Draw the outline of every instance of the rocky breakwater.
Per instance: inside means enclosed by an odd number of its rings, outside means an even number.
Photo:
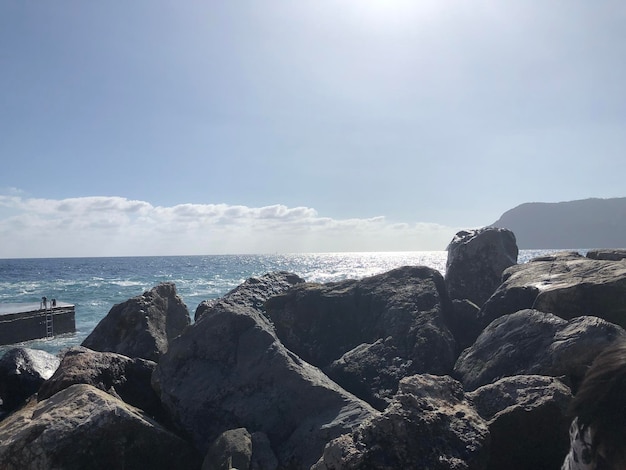
[[[114,307],[83,346],[65,351],[59,364],[41,368],[20,351],[7,356],[0,379],[1,398],[14,407],[0,423],[0,468],[213,469],[375,469],[407,468],[496,470],[558,468],[568,446],[566,409],[585,370],[604,346],[626,339],[623,314],[626,276],[622,252],[601,250],[587,258],[571,253],[511,266],[511,234],[498,229],[461,232],[454,240],[470,240],[474,247],[461,257],[451,253],[464,243],[451,243],[448,268],[475,277],[489,272],[488,299],[482,302],[467,285],[486,286],[480,282],[462,282],[425,267],[405,267],[363,279],[324,284],[307,283],[294,274],[280,272],[250,279],[221,298],[199,304],[194,324],[172,284],[164,284]],[[23,388],[3,388],[8,376],[24,375]],[[25,369],[42,369],[33,387]],[[494,273],[500,272],[500,282],[493,283]]]

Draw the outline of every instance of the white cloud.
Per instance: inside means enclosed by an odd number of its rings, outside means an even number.
[[[443,250],[458,228],[425,223],[390,223],[384,217],[341,219],[322,217],[312,208],[277,205],[260,207],[220,204],[181,204],[170,207],[154,206],[147,202],[115,197],[94,197],[72,198],[62,200],[25,198],[13,194],[0,197],[0,258],[25,257],[156,255],[336,251],[398,251]]]

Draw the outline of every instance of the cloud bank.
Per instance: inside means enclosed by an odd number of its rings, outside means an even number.
[[[321,216],[313,208],[275,205],[261,207],[221,204],[182,204],[166,207],[120,197],[84,197],[55,200],[49,199],[27,198],[17,194],[0,195],[0,258],[99,256],[192,255],[219,254],[372,251],[400,251],[443,250],[458,229],[430,223],[392,223],[384,217],[337,219]]]

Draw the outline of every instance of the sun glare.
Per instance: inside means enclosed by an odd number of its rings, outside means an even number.
[[[357,19],[371,26],[393,28],[425,21],[433,20],[441,11],[445,2],[439,2],[431,0],[350,0],[345,3]]]

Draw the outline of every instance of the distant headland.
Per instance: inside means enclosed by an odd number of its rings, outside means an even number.
[[[595,198],[555,203],[545,203],[535,202],[522,204],[504,213],[492,226],[500,228],[506,228],[514,232],[520,249],[548,249],[557,248],[570,249],[607,247],[614,248],[626,248],[626,197],[620,198],[601,199]]]

